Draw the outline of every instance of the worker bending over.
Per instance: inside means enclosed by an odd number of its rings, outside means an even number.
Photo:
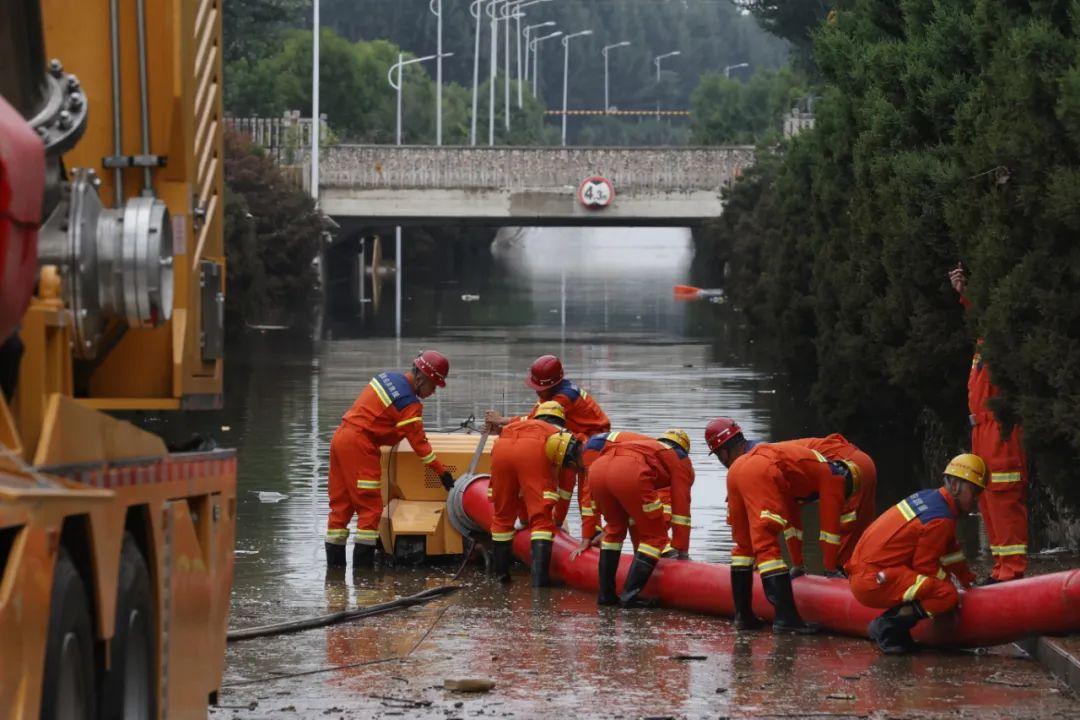
[[[893,654],[908,652],[915,646],[910,631],[919,620],[951,611],[959,605],[959,593],[948,577],[953,576],[966,589],[974,579],[956,539],[957,518],[973,511],[986,484],[987,467],[978,455],[962,454],[952,459],[945,469],[942,488],[917,491],[886,511],[870,525],[857,546],[849,566],[851,590],[858,601],[869,607],[889,609],[869,624],[868,633],[884,653]]]
[[[491,496],[495,507],[491,528],[495,575],[503,582],[509,581],[514,525],[523,502],[531,534],[532,586],[539,587],[550,585],[549,572],[555,528],[552,516],[553,501],[557,498],[555,475],[565,467],[580,468],[580,445],[571,433],[564,429],[565,418],[562,406],[556,401],[540,403],[534,417],[513,420],[503,426],[492,450],[491,465]]]
[[[839,535],[824,533],[820,537],[821,541],[837,545],[838,549],[835,566],[838,570],[846,566],[861,535],[875,518],[876,467],[871,457],[837,432],[822,438],[805,438],[791,441],[822,453],[828,460],[840,460],[850,462],[854,481],[854,491],[846,498],[839,519]],[[788,517],[790,524],[785,533],[792,564],[791,574],[794,578],[804,573],[802,548],[803,538],[800,507],[804,502],[797,500]],[[809,503],[817,498],[810,498]]]
[[[566,378],[559,358],[553,355],[545,355],[538,358],[531,366],[525,384],[536,392],[538,399],[529,416],[534,418],[541,403],[553,401],[561,405],[565,414],[565,426],[583,446],[592,435],[610,431],[610,420],[597,403],[588,393]],[[561,526],[566,517],[575,484],[579,484],[579,508],[589,507],[587,475],[575,467],[566,467],[559,474],[552,514],[556,526]],[[485,422],[496,432],[512,420],[492,410],[486,413]],[[592,528],[595,535],[596,518],[586,522],[583,515],[583,524],[593,523]]]
[[[672,429],[659,440],[649,439],[607,443],[591,467],[589,480],[593,498],[605,520],[599,563],[599,605],[620,604],[624,607],[640,607],[647,603],[639,596],[669,540],[658,490],[669,486],[674,515],[686,520],[672,527],[671,545],[680,559],[688,559],[691,490],[694,474],[685,449],[679,439],[686,433]],[[620,597],[615,591],[616,574],[623,544],[631,521],[637,529],[638,545]],[[585,542],[579,550],[588,546]]]
[[[756,564],[767,598],[775,607],[774,632],[814,633],[817,627],[803,622],[795,606],[790,575],[777,537],[789,528],[788,514],[794,498],[806,498],[816,493],[820,501],[819,511],[822,534],[821,548],[827,575],[838,575],[836,560],[840,546],[831,541],[839,532],[839,517],[846,497],[852,493],[856,481],[852,466],[842,461],[830,461],[821,453],[792,442],[749,444],[736,423],[728,418],[717,418],[707,425],[705,436],[709,448],[728,469],[727,484],[728,519],[735,545],[731,558],[731,581],[736,628],[751,629],[760,625],[752,610],[753,570]]]
[[[344,566],[349,521],[355,512],[358,519],[353,555],[353,567],[372,566],[379,534],[379,524],[382,513],[381,474],[381,446],[394,446],[405,437],[413,450],[437,476],[448,491],[455,480],[434,453],[424,431],[421,399],[431,396],[438,388],[445,387],[449,366],[447,358],[435,350],[426,350],[417,355],[410,370],[403,373],[388,371],[380,373],[370,381],[344,416],[331,441],[328,489],[330,508],[325,546],[328,566]]]

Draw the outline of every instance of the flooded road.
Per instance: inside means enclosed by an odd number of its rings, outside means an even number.
[[[551,229],[502,233],[493,248],[493,265],[451,282],[414,287],[407,281],[405,339],[366,336],[393,312],[392,299],[366,318],[336,318],[327,326],[330,338],[315,345],[266,334],[229,353],[228,407],[220,417],[222,443],[240,448],[240,497],[232,627],[247,627],[367,605],[450,582],[456,567],[327,574],[323,553],[328,443],[344,411],[376,371],[406,367],[419,349],[435,346],[452,360],[449,385],[424,404],[428,430],[456,428],[463,419],[493,407],[506,414],[526,411],[536,396],[521,382],[531,361],[544,353],[560,354],[569,377],[593,394],[612,419],[613,428],[658,433],[674,425],[690,432],[695,470],[691,555],[699,561],[726,562],[729,553],[723,467],[707,456],[701,435],[706,421],[719,413],[737,417],[749,437],[776,438],[823,433],[780,377],[746,359],[750,354],[719,339],[729,338],[722,304],[675,302],[670,286],[684,281],[691,256],[689,233],[677,230],[593,231]],[[882,658],[867,642],[841,638],[789,638],[760,633],[736,637],[727,621],[668,611],[597,611],[594,597],[568,589],[531,590],[523,577],[508,588],[495,585],[470,565],[458,580],[463,590],[427,605],[330,628],[230,645],[225,685],[215,717],[790,717],[1077,716],[1080,704],[1037,665],[999,651],[988,655],[928,653],[910,658]],[[920,485],[899,467],[882,468],[881,508]],[[487,677],[498,683],[491,693],[474,697],[441,690],[448,677]],[[972,524],[964,533],[973,544],[977,533]]]

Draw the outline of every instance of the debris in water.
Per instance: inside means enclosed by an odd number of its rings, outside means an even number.
[[[729,688],[723,687],[717,687],[715,691],[716,694],[722,694],[727,692]]]
[[[447,690],[462,692],[487,692],[494,688],[496,684],[495,682],[487,679],[467,678],[461,679],[448,679],[444,680],[443,688]]]
[[[267,503],[275,503],[288,498],[288,496],[275,491],[250,491],[258,495],[260,502]]]
[[[479,301],[481,295],[477,294],[462,294],[460,299],[464,302],[474,302]]]
[[[1010,687],[1015,687],[1019,688],[1024,687],[1031,687],[1032,683],[1029,682],[1012,680],[995,675],[992,675],[984,680],[985,683],[990,684],[1002,685]]]
[[[1042,550],[1037,554],[1041,555],[1054,555],[1066,553],[1068,552],[1068,549],[1064,547],[1059,546],[1057,547],[1047,548]]]
[[[677,655],[672,656],[672,659],[678,661],[699,661],[706,660],[708,656],[704,655],[677,654]]]
[[[856,699],[855,695],[849,693],[845,693],[835,692],[836,693],[831,693],[826,696],[827,699],[852,701]]]
[[[223,432],[227,432],[231,431],[231,426],[227,425],[222,425],[221,427],[221,431]]]

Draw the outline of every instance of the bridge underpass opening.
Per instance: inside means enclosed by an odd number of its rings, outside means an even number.
[[[486,326],[514,326],[529,328],[564,343],[618,326],[643,334],[668,332],[672,323],[682,323],[686,307],[672,298],[672,286],[687,282],[693,257],[692,230],[685,227],[625,227],[621,228],[456,226],[452,227],[413,226],[404,228],[402,236],[403,263],[401,309],[402,336],[430,335],[456,328],[469,328],[472,333]],[[345,224],[326,256],[328,331],[335,336],[395,335],[396,273],[394,227],[351,227]]]

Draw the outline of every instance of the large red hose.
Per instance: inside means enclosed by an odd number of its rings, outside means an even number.
[[[1070,570],[961,592],[961,612],[919,623],[914,633],[917,640],[930,645],[958,647],[982,647],[1011,642],[1032,634],[1057,634],[1080,631],[1080,570]],[[643,594],[657,598],[661,606],[723,616],[733,615],[728,566],[690,561],[660,560]],[[806,575],[793,581],[798,608],[802,617],[836,633],[865,637],[868,623],[882,611],[864,606],[855,600],[846,581]],[[593,548],[571,562],[569,556],[579,543],[564,533],[556,535],[551,567],[553,577],[575,588],[591,592],[598,590],[597,567],[599,552]],[[487,497],[488,477],[480,476],[466,488],[462,497],[463,510],[478,526],[489,530],[493,508]],[[761,618],[772,619],[774,609],[764,596],[760,583],[754,583],[754,609]],[[513,543],[516,556],[527,564],[531,558],[529,532],[518,532]],[[616,582],[621,586],[633,557],[623,553]]]

